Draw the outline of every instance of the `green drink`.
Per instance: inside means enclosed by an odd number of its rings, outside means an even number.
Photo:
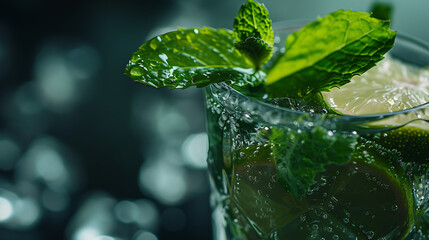
[[[372,17],[368,13],[338,10],[301,28],[285,26],[276,32],[276,38],[265,6],[253,0],[249,0],[240,9],[234,21],[233,30],[205,28],[197,29],[181,29],[158,36],[146,42],[132,56],[124,72],[132,79],[153,87],[185,88],[194,86],[205,87],[209,144],[208,168],[212,185],[214,236],[216,240],[262,239],[266,240],[351,239],[412,240],[429,238],[429,214],[427,210],[429,193],[429,70],[424,70],[429,64],[429,46],[404,36],[395,41],[396,33],[389,29],[390,22]]]
[[[208,160],[213,192],[215,239],[391,239],[428,239],[429,229],[425,214],[428,206],[429,188],[428,182],[429,135],[429,103],[419,105],[428,97],[424,92],[429,90],[429,72],[419,69],[429,65],[429,50],[426,45],[407,38],[398,37],[390,57],[361,77],[360,82],[352,81],[349,88],[345,87],[324,95],[324,100],[336,103],[334,111],[346,113],[349,115],[326,114],[323,109],[310,110],[312,107],[289,104],[294,99],[256,99],[245,95],[225,84],[217,84],[206,88],[206,97],[208,128],[210,147]],[[312,166],[300,166],[298,161],[315,160],[320,155],[330,158],[343,157],[347,154],[351,154],[350,160],[325,165],[318,169],[309,189],[298,197],[291,186],[285,188],[279,181],[275,155],[280,153],[284,147],[285,154],[296,155],[289,157],[291,175],[297,174],[294,169],[312,169]],[[388,86],[389,80],[380,80],[390,74],[390,78],[404,81],[402,85],[415,84],[415,78],[422,82],[414,86],[417,92],[423,92],[421,99],[414,100],[420,96],[413,92],[410,100],[404,92],[398,108],[411,104],[420,106],[401,111],[388,103],[397,93],[383,93],[375,88],[382,85],[377,81],[385,81],[383,86]],[[342,94],[350,95],[352,90],[365,83],[366,94],[355,94],[351,103]],[[279,143],[269,136],[280,133],[286,137]],[[413,63],[413,67],[396,62],[392,57]],[[404,71],[408,79],[395,71]],[[361,105],[358,112],[352,104]],[[414,87],[401,87],[409,91]],[[379,110],[397,111],[384,113]],[[353,111],[366,115],[357,116]],[[289,181],[296,180],[290,176]]]

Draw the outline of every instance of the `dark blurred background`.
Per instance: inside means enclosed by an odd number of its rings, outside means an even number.
[[[118,240],[211,239],[211,221],[209,199],[209,184],[206,170],[207,138],[205,132],[203,97],[202,90],[193,88],[183,91],[156,90],[133,82],[122,74],[129,57],[143,42],[156,35],[181,27],[197,27],[206,26],[231,28],[233,19],[244,0],[170,0],[142,1],[128,0],[118,1],[85,0],[65,1],[43,0],[0,0],[0,240]],[[311,0],[263,0],[275,21],[322,16],[340,8],[367,11],[375,1]],[[385,1],[393,6],[393,28],[429,41],[428,17],[429,1],[423,0],[401,1]]]

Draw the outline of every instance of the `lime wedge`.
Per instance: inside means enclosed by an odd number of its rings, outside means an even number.
[[[361,115],[383,113],[404,110],[410,108],[429,102],[429,69],[421,68],[406,64],[387,56],[385,59],[378,63],[378,65],[360,76],[356,76],[352,78],[351,82],[339,88],[332,89],[331,92],[324,92],[323,95],[325,100],[329,106],[340,113],[352,115]]]
[[[404,63],[387,56],[384,60],[361,76],[354,77],[351,82],[338,89],[334,89],[330,92],[322,93],[327,105],[335,111],[341,114],[354,115],[361,115],[391,112],[403,110],[418,106],[429,102],[429,68],[419,68]],[[397,129],[382,133],[375,137],[374,141],[388,149],[397,150],[399,155],[404,162],[429,162],[429,108],[409,112],[406,114],[396,114],[390,117],[377,121],[369,123],[368,126],[373,128],[388,127],[401,127]]]

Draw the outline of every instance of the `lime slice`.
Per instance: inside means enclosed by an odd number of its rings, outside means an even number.
[[[405,64],[388,56],[378,64],[378,65],[360,76],[355,76],[350,83],[346,84],[340,88],[333,89],[329,92],[323,93],[324,99],[330,107],[343,114],[356,115],[361,115],[383,113],[404,110],[410,108],[429,102],[429,69],[422,69],[411,65]]]
[[[339,89],[334,89],[330,92],[323,93],[324,98],[328,106],[334,110],[342,114],[355,115],[361,115],[391,112],[403,110],[418,106],[429,102],[429,68],[419,68],[399,61],[387,56],[384,60],[361,76],[354,77],[351,82],[343,86]],[[401,127],[397,129],[379,134],[374,140],[378,143],[387,148],[397,150],[403,161],[410,162],[429,162],[429,108],[409,112],[406,114],[396,114],[390,117],[377,121],[369,123],[368,126],[373,128],[388,127]]]

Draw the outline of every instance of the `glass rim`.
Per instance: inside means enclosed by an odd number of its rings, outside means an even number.
[[[228,89],[231,93],[236,94],[247,101],[260,105],[272,110],[286,113],[306,115],[310,114],[312,116],[324,116],[333,117],[341,121],[363,122],[382,119],[398,115],[405,114],[427,108],[429,109],[429,102],[424,103],[413,107],[398,111],[359,115],[341,114],[343,115],[330,113],[325,114],[321,113],[311,113],[297,110],[293,110],[285,107],[278,106],[253,98],[242,93],[230,86],[224,82],[209,85],[209,88],[213,87],[219,89]],[[423,50],[429,54],[429,43],[410,35],[397,32],[397,35],[395,41],[396,46],[397,41],[405,43]],[[280,30],[284,31],[291,30],[302,27],[307,23],[313,20],[310,19],[293,19],[273,23],[273,28],[278,31]]]

